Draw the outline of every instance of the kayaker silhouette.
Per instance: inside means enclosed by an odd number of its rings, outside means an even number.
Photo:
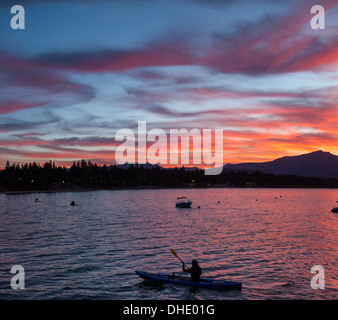
[[[187,269],[186,270],[185,265],[182,261],[182,271],[185,272],[190,273],[191,275],[191,279],[194,281],[198,282],[200,281],[200,277],[202,274],[202,270],[197,261],[198,260],[192,260],[192,267]]]

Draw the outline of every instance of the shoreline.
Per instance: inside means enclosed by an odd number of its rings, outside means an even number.
[[[39,190],[8,190],[4,191],[4,190],[0,191],[0,194],[10,195],[21,194],[48,193],[69,192],[84,192],[107,191],[111,191],[134,190],[154,190],[177,189],[232,189],[230,188],[237,189],[338,189],[338,188],[329,187],[295,186],[285,186],[263,187],[243,187],[233,186],[217,185],[212,186],[198,187],[191,186],[177,187],[127,187],[123,188],[103,189],[94,188],[92,189],[61,189]]]
[[[93,188],[83,189],[79,188],[69,189],[57,189],[35,190],[10,190],[0,191],[0,194],[22,194],[43,193],[47,193],[68,192],[84,192],[105,191],[111,191],[132,190],[150,190],[171,189],[185,189],[192,188],[196,189],[207,188],[211,188],[209,187],[122,187],[120,188],[110,188],[112,189],[106,188]]]

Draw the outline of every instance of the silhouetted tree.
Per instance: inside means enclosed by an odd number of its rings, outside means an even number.
[[[0,189],[11,190],[21,190],[90,188],[101,189],[122,188],[131,187],[136,188],[143,187],[205,187],[221,185],[222,186],[247,187],[319,187],[338,188],[338,179],[333,178],[329,179],[312,177],[303,177],[292,175],[282,175],[266,174],[258,171],[254,172],[238,171],[223,171],[220,175],[212,176],[206,176],[202,169],[188,170],[184,167],[180,168],[163,169],[159,166],[146,167],[139,165],[129,165],[126,170],[115,165],[107,166],[106,165],[100,166],[89,161],[81,160],[73,163],[69,169],[63,166],[58,166],[52,161],[46,162],[42,165],[35,163],[17,164],[6,161],[5,169],[0,170]]]

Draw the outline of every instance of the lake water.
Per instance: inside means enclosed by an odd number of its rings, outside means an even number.
[[[0,299],[111,299],[115,300],[138,299],[199,299],[338,299],[337,239],[337,226],[338,214],[330,212],[337,204],[338,190],[318,189],[230,189],[179,189],[44,193],[34,194],[0,195]],[[242,281],[242,290],[224,291],[205,289],[194,289],[171,285],[157,287],[145,283],[135,274],[135,270],[170,273],[181,271],[181,265],[178,259],[171,254],[172,247],[188,265],[193,258],[198,260],[205,276]],[[25,272],[25,290],[13,290],[10,285],[11,277],[10,270],[13,265],[23,265]],[[312,289],[310,283],[313,276],[310,271],[313,265],[322,265],[325,271],[325,289]],[[191,209],[176,208],[175,203],[178,196],[186,196],[194,202]],[[74,207],[69,205],[72,200],[79,204]],[[41,202],[34,203],[34,198],[39,198]]]

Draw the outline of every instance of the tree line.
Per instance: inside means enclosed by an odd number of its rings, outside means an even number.
[[[7,162],[5,169],[0,171],[0,190],[5,191],[54,190],[95,189],[140,188],[158,187],[160,188],[171,187],[177,188],[184,187],[293,187],[338,188],[338,179],[332,178],[328,179],[315,177],[307,177],[291,175],[280,175],[268,174],[257,171],[256,172],[236,171],[223,171],[220,175],[210,176],[204,175],[204,170],[200,169],[177,168],[165,169],[159,166],[154,166],[130,165],[125,167],[113,165],[109,166],[105,165],[101,166],[94,164],[90,161],[81,160],[76,162],[69,168],[55,164],[55,162],[50,161],[43,164],[32,163],[20,164]]]

